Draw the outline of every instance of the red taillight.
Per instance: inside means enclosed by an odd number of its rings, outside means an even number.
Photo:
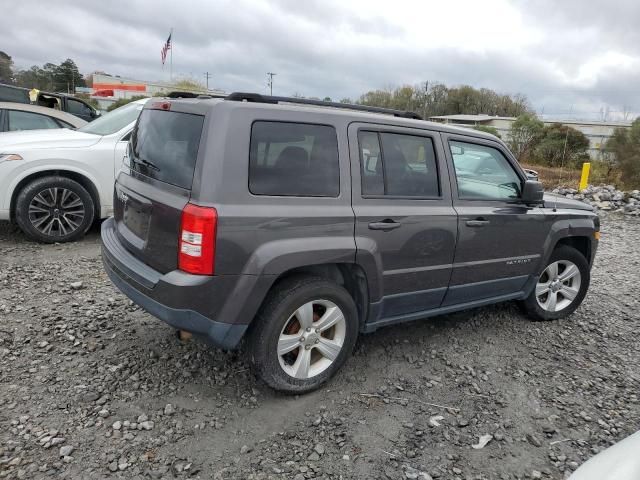
[[[182,212],[180,236],[179,241],[178,264],[179,269],[192,274],[214,275],[214,264],[216,240],[217,218],[216,208],[199,206],[188,203],[184,208]]]

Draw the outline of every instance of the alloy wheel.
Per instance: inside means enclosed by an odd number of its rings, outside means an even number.
[[[277,353],[280,365],[285,372],[292,377],[299,379],[308,379],[321,373],[331,366],[338,357],[344,344],[346,333],[346,321],[343,313],[336,304],[328,300],[319,299],[307,302],[296,310],[287,320],[279,336],[277,347]]]
[[[59,237],[64,237],[76,231],[81,226],[85,216],[85,206],[80,196],[70,189],[58,187],[51,187],[43,190],[36,194],[32,199],[29,205],[28,211],[29,219],[33,227],[43,234],[48,236]]]
[[[562,310],[570,305],[579,293],[582,280],[580,270],[573,262],[566,260],[560,260],[549,264],[540,277],[536,286],[535,294],[539,306],[544,310],[551,312],[557,312]]]

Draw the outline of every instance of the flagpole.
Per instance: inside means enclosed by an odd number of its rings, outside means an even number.
[[[174,41],[173,36],[173,28],[171,28],[170,33],[171,42],[170,49],[170,82],[172,82],[172,57]]]

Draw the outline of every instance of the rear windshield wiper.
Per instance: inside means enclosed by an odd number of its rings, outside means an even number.
[[[134,163],[138,163],[144,165],[149,168],[153,169],[160,172],[160,168],[152,162],[148,160],[142,158],[138,158],[133,156],[131,158]]]

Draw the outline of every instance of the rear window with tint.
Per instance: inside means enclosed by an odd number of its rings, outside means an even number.
[[[25,88],[25,90],[8,86],[0,86],[0,101],[10,102],[29,103],[29,97],[28,92]]]
[[[204,120],[204,116],[192,114],[150,109],[145,109],[141,113],[131,140],[130,163],[130,168],[146,176],[187,189],[191,188]]]
[[[258,195],[286,196],[338,197],[339,193],[339,169],[337,136],[334,128],[326,125],[258,121],[253,124],[251,133],[249,177],[249,188],[252,193]]]

